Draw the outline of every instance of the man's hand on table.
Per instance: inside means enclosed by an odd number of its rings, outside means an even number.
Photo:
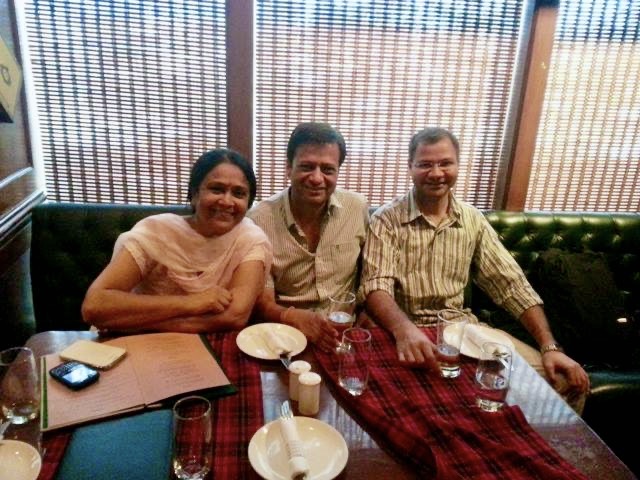
[[[412,366],[422,366],[437,371],[439,367],[435,355],[435,346],[423,332],[414,324],[407,321],[394,328],[392,332],[395,338],[399,361]]]
[[[287,322],[299,330],[313,343],[322,350],[328,352],[334,350],[339,344],[339,335],[337,330],[335,329],[324,315],[310,310],[302,309],[293,309],[287,313]]]
[[[551,351],[542,355],[542,364],[549,379],[552,385],[558,389],[559,393],[563,394],[568,393],[587,393],[590,387],[590,383],[588,375],[581,365],[560,351]],[[566,378],[566,386],[562,386],[558,385],[560,373]]]

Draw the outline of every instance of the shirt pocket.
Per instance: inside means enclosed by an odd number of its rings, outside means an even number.
[[[331,263],[334,270],[333,274],[338,284],[343,284],[353,278],[356,272],[358,259],[360,255],[361,250],[358,240],[353,240],[355,241],[332,245],[331,250]]]

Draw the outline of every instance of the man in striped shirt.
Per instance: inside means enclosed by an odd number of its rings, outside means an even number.
[[[358,262],[365,239],[368,222],[368,206],[363,195],[336,188],[340,168],[346,156],[346,146],[342,135],[329,125],[321,123],[302,123],[293,130],[288,143],[286,173],[291,182],[290,187],[262,201],[247,213],[265,232],[273,245],[274,254],[270,279],[256,305],[255,312],[261,321],[285,323],[298,328],[314,343],[327,351],[338,346],[338,333],[324,315],[329,303],[329,297],[356,290]]]
[[[478,285],[525,326],[540,347],[541,354],[525,352],[525,357],[534,367],[538,367],[559,390],[574,394],[586,392],[590,386],[588,376],[579,364],[567,356],[555,342],[542,307],[542,301],[530,285],[520,267],[501,243],[496,233],[479,210],[455,198],[452,193],[458,174],[459,145],[455,136],[442,128],[428,128],[417,133],[411,140],[409,152],[409,169],[414,186],[411,191],[377,210],[372,216],[364,252],[361,294],[366,296],[366,311],[395,336],[399,360],[411,364],[422,364],[437,370],[434,345],[415,325],[434,323],[438,309],[463,307],[463,293],[472,268]],[[514,345],[524,348],[525,344],[514,339]]]

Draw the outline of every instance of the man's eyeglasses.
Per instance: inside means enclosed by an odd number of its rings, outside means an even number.
[[[420,162],[412,164],[412,167],[419,171],[426,172],[431,172],[434,168],[438,167],[444,171],[448,171],[455,167],[456,163],[452,160],[444,160],[439,162]]]

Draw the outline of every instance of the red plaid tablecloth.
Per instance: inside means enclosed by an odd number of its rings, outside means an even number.
[[[519,407],[505,405],[499,413],[484,413],[474,405],[473,379],[477,361],[468,359],[463,360],[461,376],[455,379],[444,379],[437,374],[420,369],[411,369],[399,364],[393,338],[384,329],[372,329],[372,355],[369,363],[370,373],[368,388],[361,397],[353,397],[337,384],[338,361],[334,353],[314,352],[325,374],[324,379],[333,383],[333,391],[356,420],[384,447],[428,478],[449,479],[582,479],[586,477],[556,453],[528,423]],[[433,338],[433,329],[425,328],[425,333]]]
[[[253,435],[264,423],[260,370],[260,365],[238,349],[235,342],[237,332],[209,335],[208,338],[221,363],[223,368],[229,379],[238,389],[237,394],[217,399],[212,401],[214,435],[213,466],[214,478],[225,479],[257,478],[250,464],[247,455],[249,441]],[[71,436],[71,431],[60,431],[44,433],[43,446],[46,450],[39,480],[48,480],[54,478]]]

